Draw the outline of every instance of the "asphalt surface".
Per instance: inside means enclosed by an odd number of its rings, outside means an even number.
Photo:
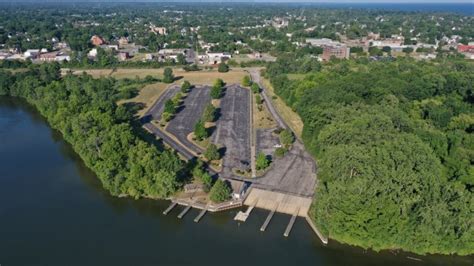
[[[170,85],[172,86],[168,87],[165,91],[149,109],[145,114],[145,117],[151,115],[152,119],[156,120],[160,120],[161,118],[161,114],[162,114],[164,110],[165,102],[175,96],[180,90],[180,86],[178,85]]]
[[[223,159],[223,168],[221,174],[224,178],[233,177],[232,168],[246,169],[250,167],[251,152],[250,135],[250,111],[249,90],[236,85],[230,85],[225,89],[225,94],[221,100],[220,106],[221,110],[221,115],[217,122],[216,129],[212,136],[212,142],[225,147],[225,153]]]
[[[194,131],[194,127],[197,122],[202,116],[202,114],[206,106],[211,102],[210,91],[210,87],[206,86],[201,87],[195,87],[189,92],[184,100],[184,102],[175,116],[168,124],[165,130],[172,134],[183,144],[197,153],[203,152],[201,148],[188,141],[187,137],[190,133]]]

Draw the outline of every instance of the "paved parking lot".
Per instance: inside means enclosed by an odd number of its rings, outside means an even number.
[[[161,114],[163,113],[165,102],[175,96],[180,90],[180,86],[176,85],[172,85],[166,89],[160,97],[150,108],[146,113],[145,116],[151,115],[151,117],[155,120],[160,120],[161,118]]]
[[[180,142],[197,153],[202,152],[202,150],[187,139],[187,137],[190,133],[194,131],[194,127],[196,123],[201,117],[206,105],[210,103],[211,100],[210,95],[210,87],[206,86],[201,87],[194,87],[188,94],[178,112],[172,120],[168,124],[166,130],[170,133],[174,135]]]
[[[291,150],[282,158],[276,159],[274,158],[271,168],[263,177],[258,178],[253,182],[257,187],[268,190],[282,192],[298,196],[309,197],[313,196],[316,183],[316,166],[313,159],[311,157],[304,149],[303,144],[296,142]]]
[[[273,155],[277,145],[281,144],[280,143],[278,136],[277,136],[271,133],[277,128],[273,128],[271,129],[257,129],[256,132],[256,147],[257,153],[262,152],[266,155]]]
[[[225,147],[225,154],[223,160],[223,169],[221,174],[224,178],[233,176],[232,169],[237,168],[241,169],[250,168],[251,151],[250,144],[250,104],[249,100],[250,94],[249,90],[236,85],[231,85],[226,88],[224,97],[221,100],[220,106],[221,110],[221,115],[217,122],[216,129],[212,136],[212,142]]]

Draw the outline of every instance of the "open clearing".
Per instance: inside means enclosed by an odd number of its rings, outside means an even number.
[[[173,73],[175,77],[180,78],[176,83],[182,83],[183,80],[188,80],[191,84],[212,85],[217,78],[221,78],[225,83],[230,84],[240,83],[245,75],[249,75],[246,71],[240,68],[232,68],[229,72],[221,73],[216,70],[206,70],[186,72],[180,68],[173,68]],[[85,72],[95,78],[106,77],[113,77],[119,79],[127,78],[132,79],[137,77],[144,78],[149,75],[160,79],[163,75],[164,68],[151,69],[131,68],[119,68],[114,70],[112,69],[73,69],[73,74],[77,74],[79,75]],[[69,70],[67,69],[63,69],[63,74]]]
[[[169,85],[164,83],[156,82],[158,83],[149,84],[145,86],[138,91],[138,95],[132,98],[124,100],[120,100],[117,104],[132,103],[143,104],[145,107],[138,112],[139,117],[143,116],[146,112],[153,104],[162,94]]]
[[[275,108],[276,108],[278,112],[282,118],[287,124],[295,133],[299,139],[301,139],[303,128],[303,122],[299,115],[286,105],[283,100],[274,93],[274,89],[268,80],[262,77],[261,79],[262,85],[266,88],[268,95],[271,99]]]

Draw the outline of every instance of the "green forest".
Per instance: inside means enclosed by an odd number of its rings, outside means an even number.
[[[133,124],[133,110],[123,105],[117,106],[116,101],[123,98],[129,98],[143,80],[117,80],[109,78],[94,79],[87,75],[78,76],[68,75],[61,79],[59,64],[31,65],[28,71],[12,74],[6,71],[0,70],[0,95],[8,95],[23,98],[38,109],[41,114],[46,117],[50,125],[61,132],[65,140],[69,142],[84,161],[86,165],[94,171],[106,189],[116,196],[122,196],[158,198],[165,198],[177,191],[180,185],[180,178],[185,170],[185,165],[174,152],[167,150],[159,150],[157,146],[147,142],[141,138]]]
[[[317,160],[319,182],[310,215],[324,234],[341,242],[376,250],[387,249],[401,249],[417,253],[474,254],[473,202],[474,176],[474,116],[473,103],[474,63],[447,58],[431,62],[400,58],[392,62],[378,62],[366,60],[334,61],[324,66],[318,65],[302,67],[304,63],[290,58],[280,58],[268,67],[266,74],[271,80],[277,94],[302,117],[304,123],[303,140],[306,147]],[[287,76],[288,72],[305,74],[303,79],[290,80]]]

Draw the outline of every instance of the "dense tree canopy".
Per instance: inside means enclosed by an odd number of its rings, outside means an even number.
[[[125,107],[116,105],[116,101],[122,98],[131,96],[130,91],[135,89],[133,81],[119,81],[108,78],[94,79],[88,75],[78,76],[69,75],[59,79],[59,67],[55,64],[43,64],[38,66],[32,66],[30,70],[12,75],[5,72],[0,72],[0,93],[24,98],[38,109],[42,115],[46,117],[51,126],[61,132],[65,140],[69,142],[80,156],[88,167],[94,170],[104,187],[114,195],[128,195],[136,198],[141,197],[164,198],[175,192],[180,187],[179,176],[184,170],[184,164],[175,153],[168,150],[160,151],[157,147],[146,142],[138,137],[130,123],[133,114]]]
[[[277,62],[269,68],[272,82],[278,95],[300,114],[304,122],[303,138],[306,148],[317,158],[319,169],[318,176],[320,180],[311,212],[313,218],[324,233],[339,241],[377,250],[399,248],[419,253],[470,254],[474,253],[474,230],[472,226],[474,175],[474,121],[473,102],[474,64],[455,60],[441,60],[431,63],[400,59],[393,62],[369,62],[365,60],[356,61],[334,62],[324,66],[321,70],[309,72],[304,79],[290,80],[279,67]]]

